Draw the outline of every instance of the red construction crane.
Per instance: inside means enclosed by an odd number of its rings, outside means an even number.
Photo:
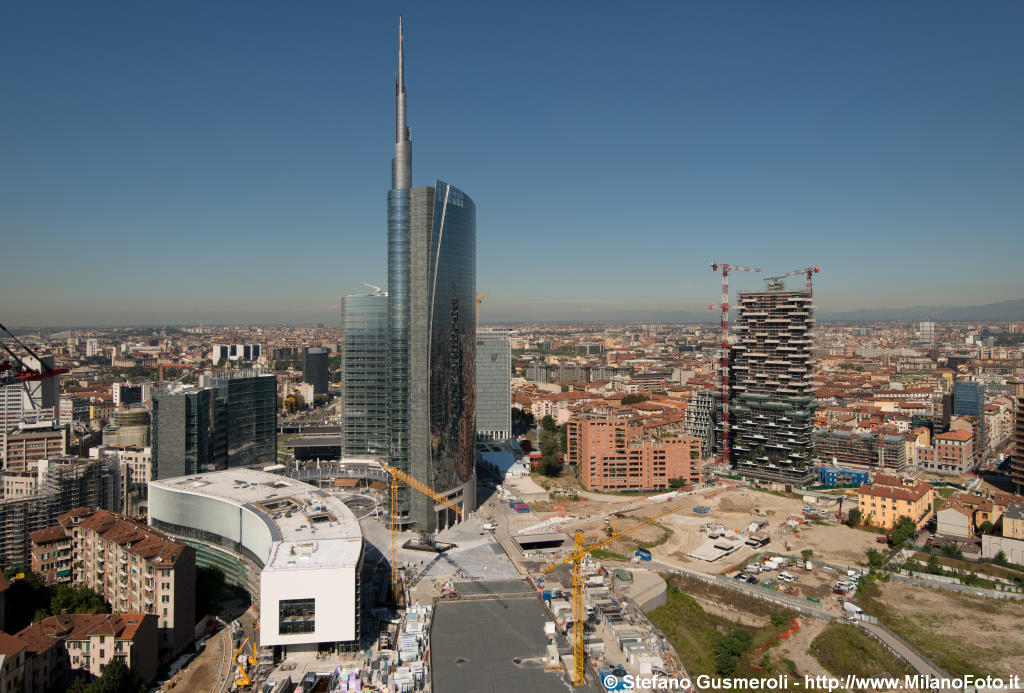
[[[34,352],[30,348],[15,337],[4,325],[0,324],[0,346],[11,358],[0,362],[0,385],[24,383],[41,380],[69,372],[64,368],[53,368],[49,366]],[[10,347],[14,345],[18,346],[37,361],[40,365],[39,369],[29,367],[17,353]]]
[[[731,463],[729,441],[729,353],[730,347],[728,339],[728,313],[729,309],[728,286],[729,271],[736,271],[761,272],[760,269],[724,264],[712,263],[711,267],[716,273],[721,267],[722,280],[721,315],[722,347],[721,373],[722,393],[722,438],[720,462],[727,466]]]

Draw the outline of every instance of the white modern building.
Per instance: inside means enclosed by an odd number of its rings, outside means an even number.
[[[149,485],[149,522],[153,526],[196,547],[198,565],[219,565],[232,583],[243,581],[260,610],[259,645],[286,647],[289,652],[348,649],[359,636],[359,578],[363,557],[362,533],[353,512],[338,499],[310,485],[270,473],[246,469],[233,469],[153,481]]]

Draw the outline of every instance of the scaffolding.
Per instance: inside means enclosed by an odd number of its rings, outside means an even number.
[[[813,300],[810,291],[789,291],[774,277],[766,291],[740,293],[739,298],[739,315],[736,327],[737,339],[732,348],[734,355],[729,377],[733,400],[729,414],[733,440],[732,455],[736,469],[742,476],[769,481],[798,484],[808,482],[813,478],[813,448],[811,418],[814,406],[811,358],[813,319]]]

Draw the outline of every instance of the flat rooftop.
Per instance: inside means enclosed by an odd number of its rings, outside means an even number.
[[[535,590],[521,580],[501,580],[458,583],[457,588],[461,593],[479,595],[490,593],[501,596],[437,602],[431,633],[431,655],[433,690],[466,693],[506,693],[510,691],[529,691],[533,693],[566,693],[570,688],[559,673],[546,671],[543,664],[548,640],[542,629],[550,617],[544,609]],[[601,690],[589,679],[584,691]],[[566,641],[561,637],[556,641],[560,649],[568,648]],[[529,592],[520,596],[511,594],[521,590]]]
[[[237,468],[150,482],[150,486],[177,492],[215,498],[249,510],[257,514],[270,529],[274,541],[264,570],[280,570],[354,566],[358,562],[362,547],[362,532],[354,513],[341,501],[328,493],[308,484],[264,471]]]

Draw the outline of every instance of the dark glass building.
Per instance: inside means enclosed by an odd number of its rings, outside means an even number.
[[[979,382],[963,380],[958,380],[953,383],[952,399],[954,415],[974,417],[978,424],[978,434],[975,443],[975,450],[979,460],[982,459],[986,442],[985,413],[985,402],[986,398],[984,384]]]
[[[207,387],[178,387],[161,390],[154,395],[151,429],[154,480],[241,466],[274,464],[276,460],[277,434],[276,377],[241,371],[212,379]]]
[[[473,201],[458,188],[438,180],[433,187],[411,188],[411,142],[407,119],[401,27],[396,86],[396,140],[392,171],[392,188],[388,194],[388,240],[389,418],[391,463],[470,511],[475,505],[475,392],[476,210]],[[451,525],[457,517],[424,495],[402,488],[400,522],[424,532]]]
[[[328,394],[329,376],[329,350],[324,347],[306,347],[303,351],[303,382],[313,385],[314,395],[324,395]]]
[[[388,294],[380,291],[372,294],[346,296],[342,300],[342,361],[343,405],[342,413],[343,427],[343,456],[348,457],[374,456],[387,458],[388,452]]]

